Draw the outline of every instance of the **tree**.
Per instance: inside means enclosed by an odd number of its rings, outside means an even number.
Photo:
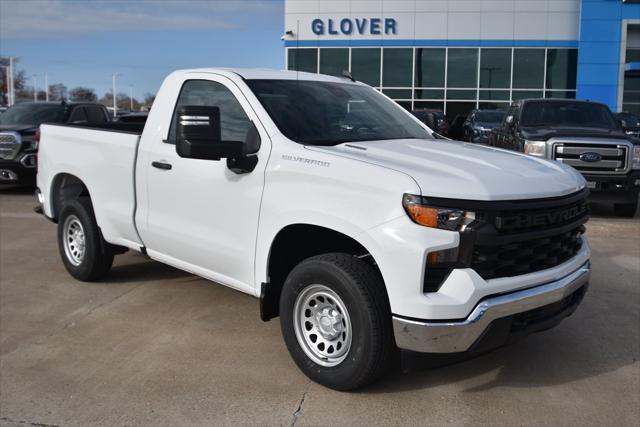
[[[23,70],[17,70],[17,64],[18,60],[17,57],[14,61],[14,74],[13,78],[14,82],[14,88],[16,97],[16,101],[24,97],[33,99],[33,91],[24,91],[26,83],[26,72]],[[8,89],[7,68],[0,68],[0,105],[8,105]],[[0,66],[4,67],[8,67],[9,63],[9,57],[0,57]]]
[[[156,95],[151,93],[146,93],[144,96],[144,100],[143,102],[144,106],[150,109],[155,99]]]
[[[116,99],[118,111],[129,111],[131,108],[131,100],[128,94],[120,91],[117,95]],[[102,98],[100,98],[99,102],[107,107],[113,107],[113,95],[112,91],[108,91]],[[140,110],[140,102],[135,98],[133,98],[133,110]]]
[[[69,98],[71,101],[92,102],[97,102],[97,96],[94,89],[80,86],[74,88],[69,91]]]
[[[49,99],[52,101],[62,101],[67,99],[68,95],[68,90],[66,86],[62,83],[56,83],[49,86]]]

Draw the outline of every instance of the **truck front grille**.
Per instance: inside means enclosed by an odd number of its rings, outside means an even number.
[[[516,276],[555,267],[576,256],[583,244],[582,236],[585,231],[584,223],[588,221],[589,213],[587,198],[588,192],[584,190],[572,195],[550,199],[506,202],[496,209],[481,210],[475,214],[479,220],[478,225],[472,226],[473,240],[473,247],[469,249],[470,267],[485,279]]]
[[[4,159],[11,160],[15,158],[20,150],[21,140],[20,134],[13,132],[7,132],[3,133],[0,133],[0,159]]]
[[[568,142],[564,143],[555,144],[553,154],[554,159],[571,166],[580,171],[589,174],[623,174],[627,172],[628,168],[627,160],[628,158],[629,146],[622,144],[595,144],[573,143]]]
[[[488,279],[521,275],[554,267],[574,257],[582,246],[582,235],[584,231],[584,225],[568,231],[547,237],[520,241],[499,245],[476,245],[473,252],[472,267],[482,278]]]
[[[433,265],[427,264],[423,282],[423,293],[437,292],[453,270],[459,268],[471,268],[485,280],[523,275],[555,267],[569,260],[578,254],[583,246],[584,225],[589,219],[588,189],[584,188],[578,192],[564,196],[542,199],[487,201],[443,199],[427,197],[423,198],[425,204],[436,206],[443,206],[475,212],[475,220],[460,232],[460,238],[456,260]]]

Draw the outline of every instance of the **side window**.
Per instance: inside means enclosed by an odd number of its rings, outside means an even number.
[[[87,120],[87,116],[83,107],[82,106],[78,106],[73,109],[68,121],[71,123],[76,122],[86,122]]]
[[[87,106],[84,107],[88,120],[88,122],[93,123],[106,123],[107,119],[103,110],[103,109],[97,106]]]
[[[171,123],[167,143],[175,144],[176,138],[176,131],[177,113],[181,106],[219,106],[220,112],[222,141],[231,141],[244,142],[248,131],[250,127],[250,121],[239,102],[229,89],[223,85],[217,82],[202,80],[192,80],[186,82],[183,86],[180,93]]]

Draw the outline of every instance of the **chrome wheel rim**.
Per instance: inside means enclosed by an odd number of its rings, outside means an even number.
[[[70,215],[65,221],[63,228],[63,243],[65,254],[69,262],[74,266],[78,266],[82,263],[85,253],[86,242],[84,229],[79,219],[74,215]]]
[[[346,359],[350,349],[352,340],[352,326],[348,312],[342,299],[332,290],[326,286],[318,284],[314,284],[307,287],[297,296],[294,307],[294,329],[299,344],[307,356],[317,364],[328,367],[336,366]]]

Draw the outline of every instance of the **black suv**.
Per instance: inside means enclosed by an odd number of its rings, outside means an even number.
[[[38,129],[41,124],[49,122],[78,123],[93,123],[97,124],[109,122],[110,118],[107,110],[103,105],[94,103],[36,102],[26,102],[12,106],[0,115],[0,184],[14,184],[35,185],[37,159],[36,155],[39,139]]]
[[[626,134],[607,106],[601,103],[564,99],[530,99],[518,101],[511,105],[501,125],[492,132],[490,145],[526,153],[533,156],[555,160],[574,167],[584,176],[591,191],[590,200],[613,203],[615,213],[620,216],[633,217],[636,212],[640,187],[640,140]]]

